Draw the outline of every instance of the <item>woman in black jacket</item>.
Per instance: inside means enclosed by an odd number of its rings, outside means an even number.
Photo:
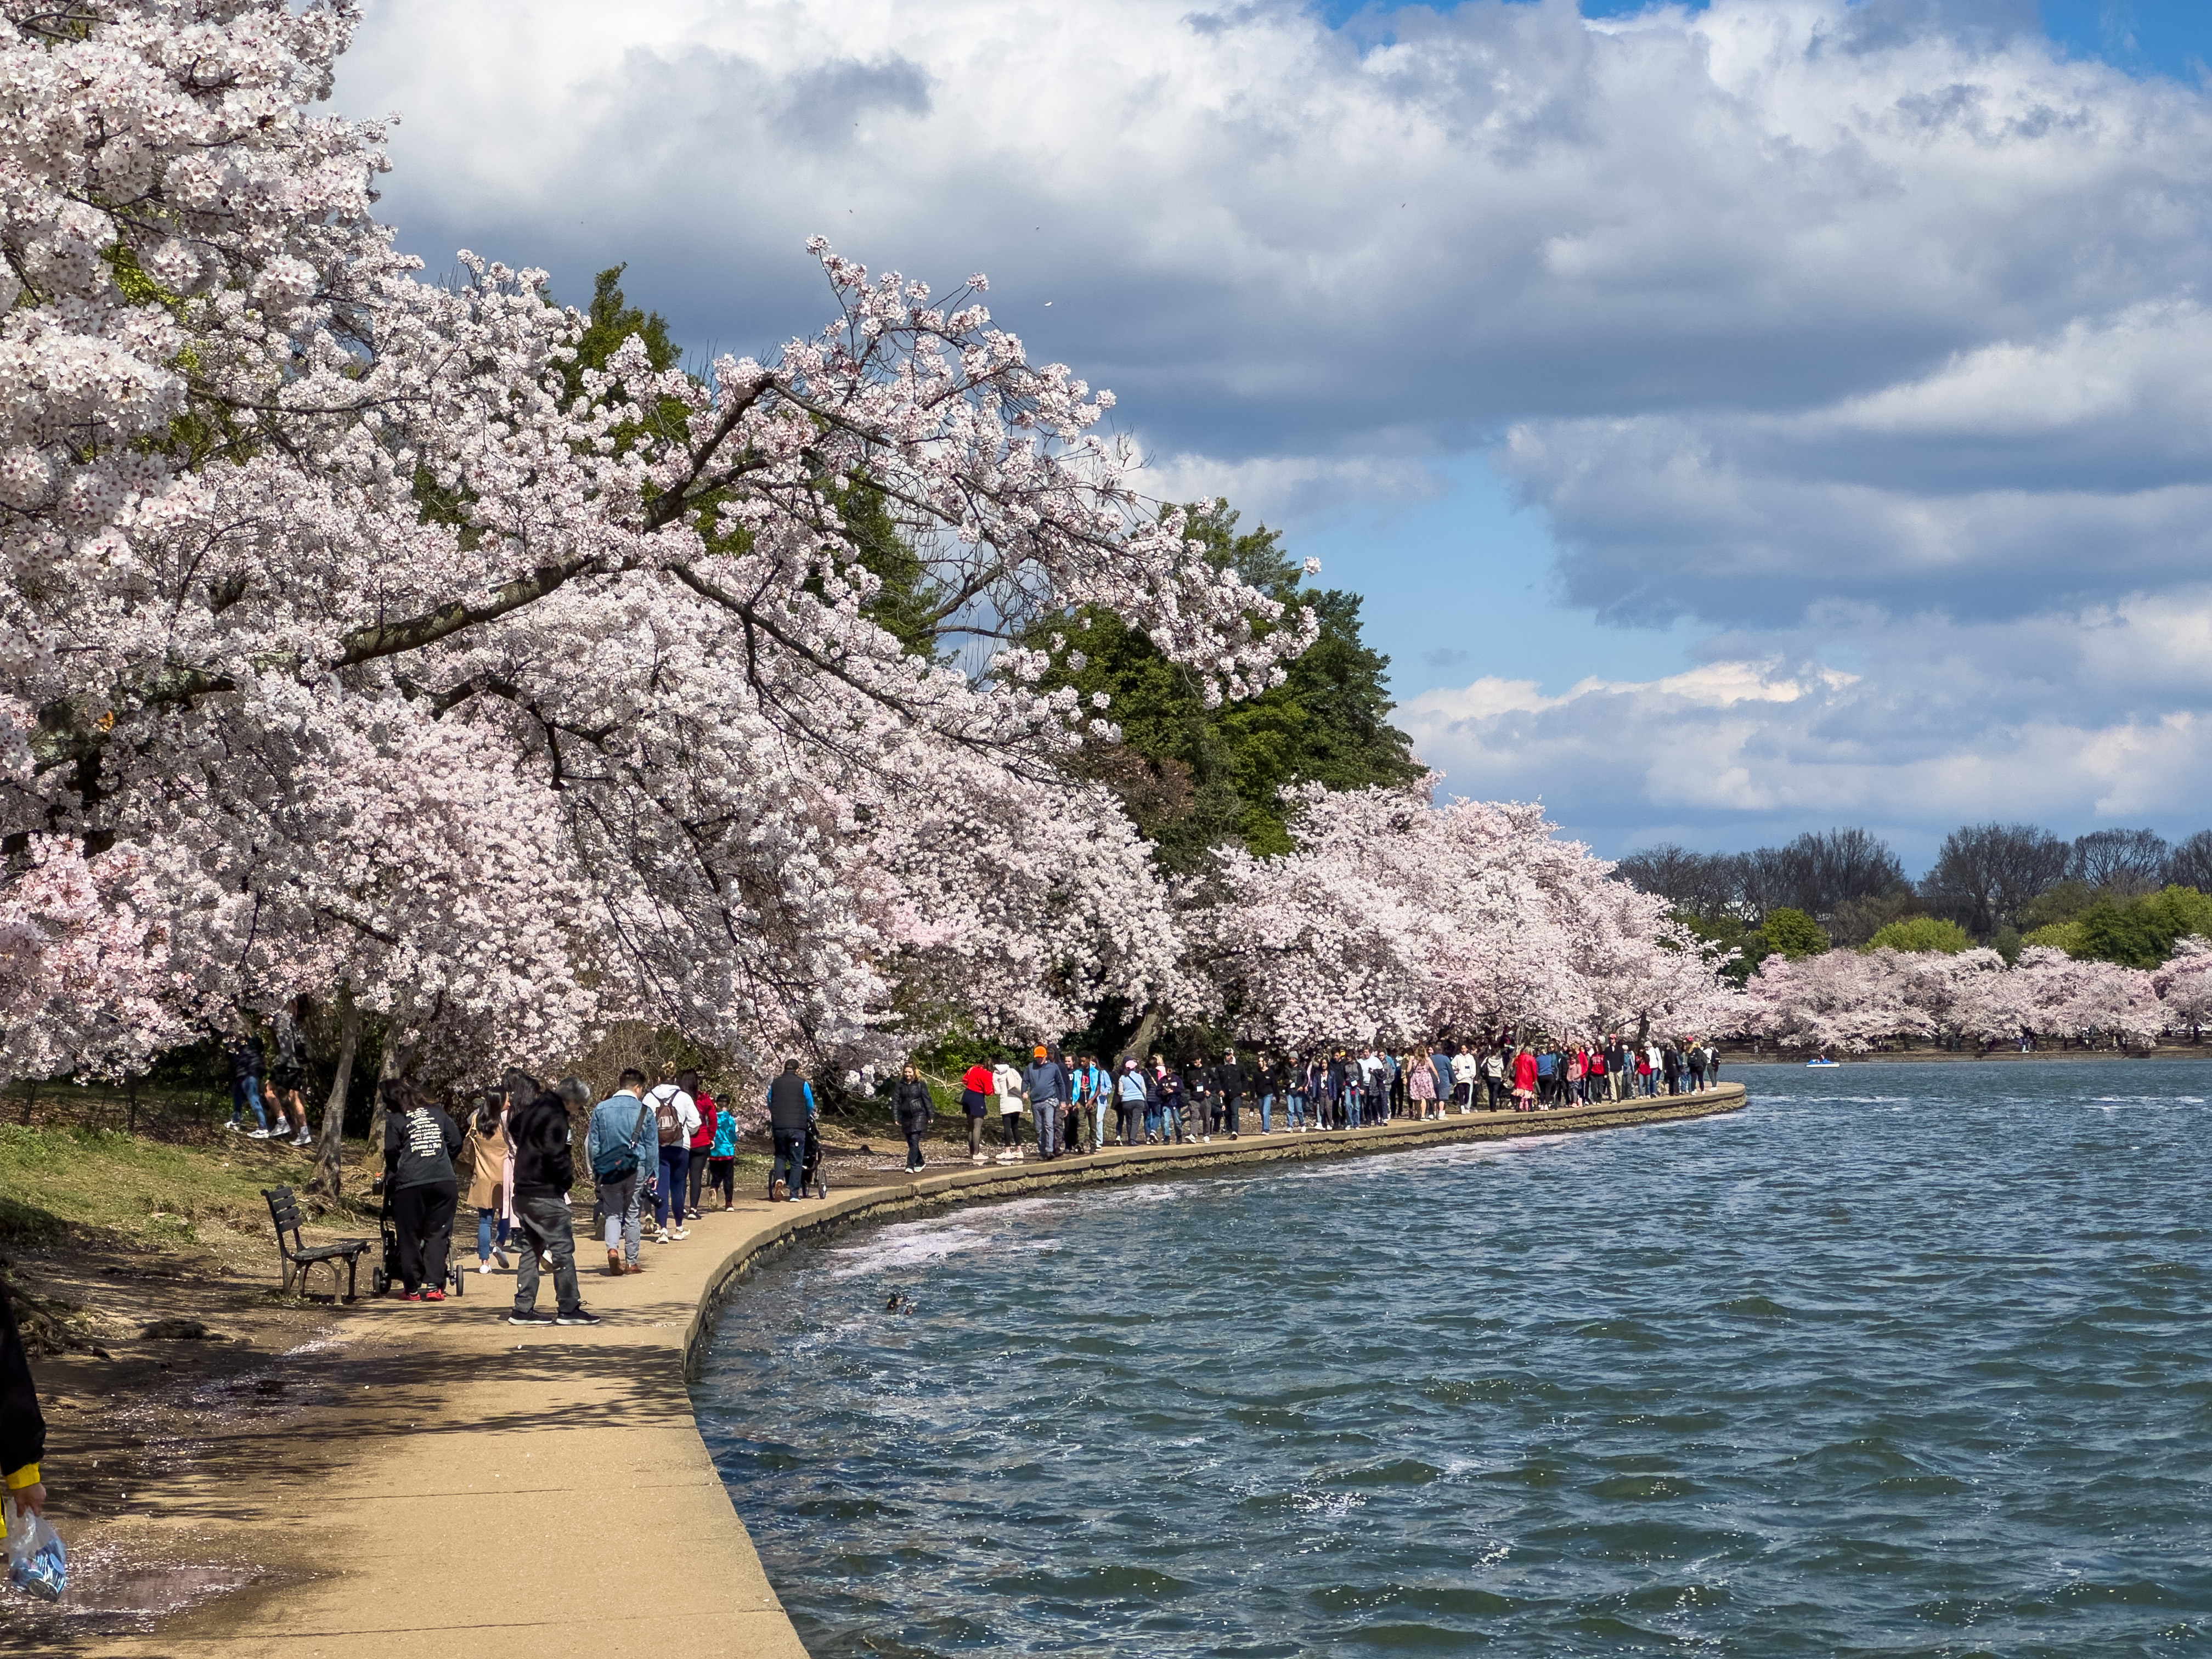
[[[458,1201],[458,1186],[453,1159],[463,1145],[462,1133],[451,1118],[418,1091],[397,1079],[380,1083],[388,1114],[385,1135],[386,1190],[389,1193],[405,1301],[442,1301],[450,1236]]]
[[[895,1087],[893,1102],[895,1116],[908,1145],[907,1170],[911,1173],[925,1167],[921,1142],[933,1115],[933,1102],[927,1085],[921,1080],[916,1066],[910,1060],[904,1067],[901,1079]]]

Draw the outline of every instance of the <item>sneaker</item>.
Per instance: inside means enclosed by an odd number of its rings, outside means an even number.
[[[303,1130],[294,1138],[291,1143],[295,1147],[306,1148],[313,1146],[313,1138],[308,1133]]]
[[[405,1291],[401,1299],[407,1302],[419,1302],[424,1299],[422,1292],[419,1291]]]
[[[558,1314],[553,1322],[564,1327],[588,1327],[600,1325],[603,1322],[600,1317],[580,1307],[574,1310]]]
[[[494,1272],[494,1267],[489,1261],[480,1262],[477,1271],[480,1275],[489,1275]]]
[[[507,1316],[507,1323],[521,1327],[550,1327],[556,1322],[555,1316],[538,1310],[512,1310]]]
[[[682,1226],[678,1226],[674,1229],[671,1237],[677,1241],[681,1241],[688,1238],[688,1229]]]
[[[671,1235],[665,1227],[657,1228],[653,1243],[664,1244],[671,1241]]]
[[[1211,1144],[1211,1135],[1202,1135],[1200,1139],[1200,1144]]]
[[[513,1263],[503,1250],[495,1247],[494,1252],[494,1261],[500,1271],[513,1271]],[[544,1265],[550,1267],[550,1261],[546,1261]]]
[[[554,1266],[549,1253],[540,1252],[541,1270],[550,1271]]]
[[[427,1302],[441,1302],[446,1299],[445,1292],[439,1287],[429,1287],[422,1291],[421,1299]]]
[[[248,1133],[248,1138],[258,1139],[265,1140],[270,1138],[272,1132],[264,1127]]]
[[[688,1210],[688,1218],[694,1219],[702,1218],[702,1211],[696,1207],[693,1207]]]
[[[241,1130],[242,1126],[240,1121],[234,1119],[226,1123],[225,1127],[228,1132],[236,1133]]]
[[[981,1153],[977,1153],[971,1156],[971,1164],[977,1166],[985,1165],[988,1161],[986,1156]]]

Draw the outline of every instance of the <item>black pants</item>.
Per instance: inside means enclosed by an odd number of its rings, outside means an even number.
[[[908,1149],[908,1170],[917,1170],[923,1167],[924,1161],[921,1148],[923,1130],[918,1127],[903,1130]]]
[[[514,1309],[520,1313],[534,1309],[539,1285],[541,1251],[551,1258],[558,1313],[573,1313],[581,1306],[574,1257],[574,1243],[570,1207],[558,1197],[548,1194],[523,1194],[514,1201],[515,1219],[523,1235],[518,1261]]]
[[[1018,1150],[1020,1145],[1022,1128],[1021,1115],[1018,1112],[1001,1112],[1000,1115],[1004,1148],[1007,1150]]]
[[[441,1288],[446,1276],[448,1247],[459,1197],[457,1183],[451,1181],[398,1188],[392,1193],[392,1206],[397,1236],[401,1280],[406,1291],[416,1292],[426,1285]]]
[[[720,1191],[724,1198],[725,1210],[734,1204],[734,1161],[733,1158],[710,1158],[707,1162],[711,1189]]]
[[[1233,1137],[1239,1135],[1241,1096],[1224,1096],[1220,1100],[1217,1109],[1217,1121],[1225,1122],[1227,1132]]]
[[[1133,1144],[1138,1133],[1141,1109],[1140,1103],[1117,1099],[1115,1108],[1115,1132],[1117,1139],[1124,1146]]]
[[[705,1149],[693,1149],[690,1154],[688,1170],[688,1214],[701,1212],[701,1202],[706,1174],[707,1154]]]

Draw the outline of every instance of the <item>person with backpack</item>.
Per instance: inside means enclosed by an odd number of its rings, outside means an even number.
[[[767,1097],[774,1149],[768,1193],[770,1201],[785,1201],[803,1195],[808,1140],[817,1132],[817,1113],[810,1083],[800,1075],[798,1059],[786,1059],[783,1072],[770,1084]]]
[[[512,1267],[505,1252],[511,1224],[510,1194],[507,1183],[511,1154],[506,1133],[506,1115],[497,1097],[488,1095],[478,1100],[463,1148],[472,1164],[468,1200],[477,1217],[477,1245],[480,1275],[493,1273],[495,1256],[500,1271]]]
[[[643,1206],[656,1172],[647,1163],[656,1159],[653,1109],[641,1097],[646,1080],[641,1071],[627,1067],[620,1075],[616,1093],[594,1107],[586,1130],[586,1152],[597,1186],[601,1212],[605,1218],[607,1273],[614,1276],[642,1272],[641,1261]]]
[[[556,1091],[543,1091],[509,1105],[506,1128],[513,1169],[511,1201],[519,1237],[517,1285],[507,1322],[520,1326],[595,1326],[601,1322],[581,1304],[575,1259],[575,1243],[568,1194],[574,1181],[569,1108],[589,1101],[589,1091],[578,1079],[566,1079]],[[550,1261],[556,1291],[556,1312],[548,1315],[536,1309],[542,1266]]]
[[[971,1065],[963,1075],[962,1104],[968,1128],[970,1164],[980,1166],[987,1162],[982,1139],[984,1122],[989,1113],[989,1099],[995,1091],[995,1076],[991,1066],[980,1062]]]
[[[655,1243],[663,1244],[687,1237],[684,1212],[690,1138],[701,1126],[694,1093],[699,1084],[696,1072],[686,1071],[664,1079],[644,1097],[653,1110],[658,1143],[657,1175],[654,1184]],[[674,1224],[672,1232],[669,1212],[673,1206]]]
[[[685,1213],[686,1219],[697,1219],[703,1214],[701,1206],[702,1191],[720,1119],[723,1115],[702,1082],[691,1091],[700,1122],[690,1139],[688,1166],[688,1195]]]
[[[463,1145],[462,1133],[450,1117],[419,1091],[399,1079],[386,1079],[379,1085],[386,1107],[384,1188],[390,1197],[404,1300],[442,1302],[452,1228],[458,1203],[458,1183],[453,1159]]]
[[[927,1085],[921,1079],[917,1066],[911,1060],[906,1063],[893,1094],[893,1111],[897,1125],[908,1145],[907,1171],[912,1174],[926,1167],[921,1143],[933,1115],[933,1103]]]

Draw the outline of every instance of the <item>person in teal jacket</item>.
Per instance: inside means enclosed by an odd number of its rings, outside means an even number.
[[[722,1210],[728,1211],[734,1204],[734,1166],[738,1134],[735,1114],[726,1109],[718,1111],[708,1156],[708,1189],[720,1191],[722,1196]]]

